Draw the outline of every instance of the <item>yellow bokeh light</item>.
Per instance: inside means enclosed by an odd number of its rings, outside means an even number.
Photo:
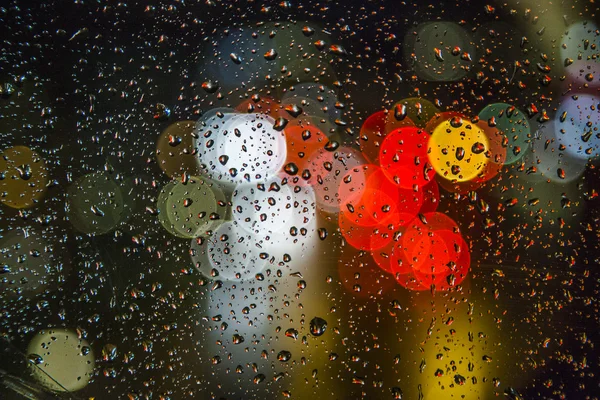
[[[39,154],[24,146],[16,146],[0,152],[0,175],[3,177],[0,180],[0,202],[16,209],[28,208],[32,207],[44,196],[48,182],[48,172],[44,161]]]
[[[460,182],[470,181],[483,171],[485,166],[489,161],[489,143],[486,135],[480,127],[463,119],[453,118],[443,122],[434,129],[428,145],[429,151],[429,159],[433,167],[438,174],[448,180]]]

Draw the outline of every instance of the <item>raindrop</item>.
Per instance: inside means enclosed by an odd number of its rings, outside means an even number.
[[[303,34],[308,37],[313,35],[315,33],[314,29],[308,26],[304,26],[302,29]]]
[[[282,117],[278,117],[273,126],[273,130],[274,129],[277,131],[282,131],[288,123],[288,120]]]
[[[325,333],[327,326],[327,322],[323,319],[319,317],[314,317],[310,322],[310,332],[312,335],[317,337],[322,335]]]
[[[290,104],[285,107],[285,111],[293,117],[296,118],[301,115],[303,111],[302,108],[294,104]]]
[[[44,361],[42,357],[40,355],[36,354],[30,354],[28,357],[28,361],[32,364],[37,365],[42,364]]]
[[[292,356],[291,352],[285,350],[281,350],[277,355],[277,359],[282,362],[286,362],[290,360]]]
[[[330,151],[334,151],[339,148],[340,145],[339,142],[335,141],[329,141],[324,145],[325,150]]]
[[[17,170],[21,179],[24,180],[28,180],[32,177],[32,172],[31,167],[27,164],[16,167]]]
[[[278,54],[277,53],[274,49],[271,49],[265,53],[264,56],[265,59],[270,61],[276,59]]]
[[[395,106],[394,113],[394,117],[397,119],[395,120],[401,121],[405,119],[407,115],[407,109],[406,105],[400,104],[399,104]]]
[[[219,87],[217,83],[211,81],[207,81],[203,83],[202,84],[202,88],[208,93],[215,93],[218,89]]]
[[[285,165],[284,170],[287,174],[292,175],[296,175],[298,172],[299,171],[297,166],[296,164],[292,162]]]
[[[231,53],[230,56],[231,60],[236,64],[241,64],[242,60],[236,53]]]
[[[480,154],[484,152],[485,150],[485,145],[480,142],[477,142],[473,144],[471,150],[473,154]]]
[[[244,337],[238,334],[234,334],[232,340],[234,344],[240,344],[244,342],[245,341]]]
[[[318,231],[318,235],[321,240],[325,240],[327,238],[328,234],[326,228],[319,228]]]

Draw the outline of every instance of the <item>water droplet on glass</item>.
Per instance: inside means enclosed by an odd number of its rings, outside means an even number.
[[[291,352],[285,350],[281,350],[277,355],[277,359],[282,362],[286,362],[290,360],[292,356]]]
[[[29,354],[27,358],[29,363],[36,365],[42,364],[44,361],[42,357],[40,355],[36,354]]]
[[[212,81],[207,81],[202,83],[202,88],[208,93],[214,93],[218,90],[219,86],[218,84]]]
[[[288,120],[282,117],[278,117],[273,126],[273,130],[274,129],[277,131],[282,131],[288,123]]]
[[[231,60],[236,64],[241,64],[242,60],[236,53],[231,53],[230,56]]]
[[[314,336],[320,336],[324,334],[327,328],[327,322],[323,319],[319,317],[314,317],[310,322],[310,333]]]

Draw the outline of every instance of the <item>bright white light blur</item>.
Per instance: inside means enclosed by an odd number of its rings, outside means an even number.
[[[246,184],[238,185],[235,190],[232,197],[232,208],[234,218],[242,228],[250,233],[263,234],[274,233],[280,231],[293,220],[294,215],[292,189],[287,185],[281,185],[281,179],[273,178],[268,180],[263,184]]]
[[[303,187],[301,192],[293,192],[293,211],[286,223],[284,228],[280,233],[255,235],[257,242],[260,246],[269,256],[269,263],[276,264],[283,261],[292,268],[301,268],[305,258],[314,252],[318,242],[315,193],[311,187]]]
[[[256,273],[260,272],[264,267],[266,263],[260,256],[263,251],[258,247],[256,238],[252,235],[247,233],[234,221],[227,221],[214,231],[212,236],[204,242],[204,248],[200,247],[200,252],[205,251],[208,258],[209,266],[204,263],[198,266],[199,270],[204,274],[209,277],[213,276],[212,269],[216,270],[219,273],[217,279],[236,281],[242,279],[253,279]]]
[[[202,240],[192,239],[190,251],[192,261],[197,269],[206,276],[217,279],[234,281],[251,279],[268,265],[276,265],[283,261],[292,266],[302,263],[307,256],[313,253],[317,244],[317,225],[315,195],[312,187],[302,187],[300,192],[285,189],[287,199],[285,203],[291,206],[285,213],[285,217],[277,221],[278,232],[270,232],[268,227],[261,224],[254,224],[251,232],[246,231],[238,221],[229,221],[222,224],[208,240]],[[243,226],[248,226],[249,222],[243,222]],[[249,213],[251,219],[256,220]],[[235,217],[240,218],[239,214]]]
[[[200,164],[205,166],[206,172],[212,179],[230,184],[240,184],[250,182],[261,182],[276,174],[283,167],[286,157],[286,143],[283,133],[272,128],[275,122],[271,117],[260,114],[225,114],[220,117],[216,115],[208,119],[205,124],[197,126],[197,138],[196,142]]]

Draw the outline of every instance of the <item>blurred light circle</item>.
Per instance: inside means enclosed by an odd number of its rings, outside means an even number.
[[[394,274],[391,265],[391,258],[394,251],[396,250],[397,244],[396,244],[398,239],[394,238],[385,245],[380,247],[376,246],[380,239],[376,237],[372,237],[372,241],[374,241],[375,246],[372,247],[371,255],[373,259],[379,268],[386,272],[390,274]],[[401,234],[404,228],[400,228],[401,229],[398,230]]]
[[[478,62],[478,69],[484,72],[486,78],[508,79],[500,69],[495,67],[499,65],[512,72],[514,69],[514,63],[519,60],[521,53],[520,42],[514,38],[521,38],[525,35],[517,29],[520,27],[502,21],[482,22],[477,28],[474,34],[474,42],[480,60],[484,60],[484,62]],[[489,68],[492,64],[495,68]]]
[[[488,123],[479,119],[474,125],[484,132],[485,136],[488,141],[488,145],[483,153],[487,161],[480,169],[475,177],[466,181],[450,180],[445,177],[438,175],[437,183],[448,192],[461,193],[467,193],[479,189],[485,182],[489,181],[493,178],[501,171],[506,159],[507,149],[507,139],[499,130],[494,127],[490,127]]]
[[[565,151],[572,156],[584,160],[592,158],[597,159],[600,154],[600,97],[582,94],[575,95],[577,96],[565,98],[559,106],[554,122],[558,142],[566,147]]]
[[[222,151],[222,132],[229,132],[225,130],[229,125],[232,118],[236,115],[234,110],[228,109],[222,111],[218,109],[216,110],[211,110],[204,114],[197,122],[194,134],[194,144],[197,150],[198,161],[200,170],[212,178],[222,175],[222,165],[219,159],[219,155]]]
[[[314,43],[321,40],[329,43],[330,37],[318,23],[310,22],[279,23],[275,30],[275,34],[272,39],[273,47],[278,51],[277,61],[284,83],[291,82],[295,84],[302,82],[317,82],[321,84],[330,84],[336,81],[337,77],[330,63],[332,57],[329,53],[320,51]],[[312,30],[312,34],[306,35],[303,31],[307,27]]]
[[[500,131],[508,141],[508,145],[505,164],[511,164],[521,159],[526,152],[530,145],[531,139],[531,129],[527,117],[522,111],[511,105],[506,103],[495,103],[486,106],[483,110],[481,110],[478,116],[483,123],[487,123],[490,127],[494,127]]]
[[[237,114],[226,114],[221,117],[213,116],[202,126],[196,127],[198,154],[203,169],[212,179],[231,184],[239,184],[247,182],[260,182],[278,173],[284,164],[286,157],[286,146],[284,134],[274,129],[275,120],[265,115],[255,114],[251,115]]]
[[[235,111],[242,114],[262,114],[267,115],[273,118],[278,118],[280,106],[276,100],[270,97],[257,95],[250,98],[244,100],[235,107]]]
[[[278,232],[272,233],[261,231],[252,234],[255,246],[262,254],[265,264],[281,265],[282,261],[288,266],[303,269],[308,268],[303,263],[306,258],[311,256],[319,241],[317,233],[316,202],[314,190],[309,186],[305,187],[293,186],[287,206],[291,212],[284,222],[283,229]]]
[[[591,60],[577,60],[571,65],[566,68],[567,76],[576,83],[585,87],[597,88],[600,84],[600,62],[597,55],[595,59],[593,56]]]
[[[180,237],[178,231],[174,229],[174,227],[168,215],[167,201],[173,189],[177,183],[177,180],[173,180],[165,185],[161,190],[158,197],[156,206],[156,210],[158,214],[158,219],[163,228],[168,231],[171,235]]]
[[[252,235],[246,232],[233,221],[227,221],[219,226],[205,242],[207,247],[207,252],[211,268],[217,271],[219,279],[232,280],[234,281],[242,279],[254,279],[255,274],[261,271],[266,266],[266,261],[260,258],[262,252],[256,245],[256,238]],[[211,272],[208,276],[213,276]]]
[[[414,216],[418,213],[423,201],[423,194],[420,190],[404,189],[388,179],[380,166],[369,164],[365,164],[354,167],[344,176],[338,190],[338,195],[340,202],[340,214],[345,215],[348,220],[358,225],[365,226],[374,226],[393,221],[397,213],[406,213]]]
[[[556,182],[569,182],[578,179],[585,171],[587,160],[577,157],[566,151],[566,149],[562,150],[563,146],[556,136],[561,133],[558,128],[560,122],[550,121],[539,126],[532,144],[532,150],[526,162],[527,168],[537,172],[529,176],[533,178],[537,175],[545,179],[549,179]]]
[[[88,383],[93,373],[95,365],[94,353],[89,344],[85,339],[80,338],[76,332],[71,330],[50,328],[41,331],[33,337],[27,348],[27,354],[30,370],[35,380],[50,390],[58,392],[70,392],[83,389]]]
[[[213,183],[201,177],[190,177],[185,182],[178,180],[169,190],[166,200],[164,204],[165,208],[159,211],[165,213],[173,229],[179,237],[188,238],[192,238],[205,235],[221,223],[225,217],[226,207],[220,207],[218,203],[225,204],[225,197],[222,191]]]
[[[362,156],[359,151],[347,146],[341,146],[332,152],[324,149],[317,152],[310,158],[310,171],[311,177],[306,182],[314,188],[318,208],[322,211],[328,213],[339,213],[342,200],[339,195],[339,190],[345,176],[356,167],[366,164],[366,160]]]
[[[424,286],[429,287],[434,283],[437,290],[444,291],[456,286],[463,282],[467,275],[470,265],[470,253],[466,241],[459,235],[447,230],[440,230],[435,232],[441,244],[442,242],[446,252],[447,253],[442,255],[442,262],[448,260],[445,264],[438,264],[435,273],[431,273],[431,271],[427,271],[423,268],[414,271],[415,276]],[[436,269],[435,265],[432,269]]]
[[[293,163],[297,167],[299,175],[306,170],[310,170],[310,160],[312,156],[325,146],[328,141],[327,137],[323,132],[313,125],[294,121],[289,123],[284,130],[286,142],[287,152],[286,165]]]
[[[24,146],[14,146],[0,152],[0,202],[10,207],[19,209],[32,207],[38,203],[44,196],[48,182],[48,173],[46,165],[44,161],[39,154]]]
[[[163,131],[157,140],[156,155],[159,166],[168,177],[173,178],[180,176],[184,173],[192,175],[197,175],[199,171],[196,155],[195,140],[193,136],[196,124],[194,121],[179,121],[172,124]]]
[[[282,111],[288,105],[295,105],[302,108],[304,116],[311,116],[321,119],[325,119],[333,123],[340,118],[342,114],[342,110],[336,106],[338,99],[336,91],[324,85],[314,82],[309,83],[302,83],[293,85],[282,95],[281,99]]]
[[[440,111],[433,103],[428,100],[423,98],[412,97],[401,100],[393,105],[391,109],[388,111],[386,119],[386,131],[390,132],[394,129],[398,128],[398,122],[404,122],[407,117],[411,123],[421,128],[424,128],[428,122]],[[405,119],[398,120],[398,117],[402,118],[405,114]],[[431,134],[432,130],[426,130]]]
[[[598,72],[598,57],[600,42],[600,35],[596,23],[592,21],[580,21],[570,25],[566,30],[561,39],[560,54],[561,59],[566,67],[566,72],[571,78],[580,83],[589,83],[585,76],[590,73]],[[584,72],[589,67],[589,72],[579,73],[583,68]],[[597,82],[598,76],[595,76]]]
[[[401,248],[405,252],[399,251],[395,252],[399,260],[393,264],[392,268],[395,272],[404,273],[422,268],[426,260],[432,260],[426,267],[434,267],[441,268],[440,265],[445,265],[448,261],[443,258],[443,253],[446,252],[445,244],[436,237],[434,237],[434,233],[441,230],[446,230],[452,232],[458,231],[458,226],[452,219],[441,213],[431,213],[421,214],[420,218],[413,219],[403,232]],[[439,260],[435,260],[437,254]],[[439,263],[440,258],[443,261]]]
[[[425,127],[425,131],[431,133],[441,124],[450,120],[455,117],[462,119],[466,119],[467,117],[465,114],[454,111],[446,111],[442,112],[436,112],[426,123]]]
[[[458,231],[458,226],[452,219],[443,214],[435,212],[423,214],[418,219],[414,219],[404,229],[401,241],[388,251],[390,255],[390,269],[401,285],[413,290],[422,290],[429,289],[434,283],[437,290],[446,290],[460,283],[465,278],[470,262],[470,255],[463,238]]]
[[[379,158],[381,144],[389,133],[395,129],[405,126],[414,126],[414,123],[407,117],[395,124],[389,124],[389,127],[394,129],[388,130],[386,127],[387,115],[389,114],[385,111],[380,111],[370,115],[361,126],[360,135],[360,149],[363,155],[369,162],[374,163],[378,162]]]
[[[429,161],[437,173],[442,177],[450,181],[464,182],[473,179],[484,170],[485,165],[490,161],[485,155],[490,149],[490,144],[484,130],[477,125],[472,123],[467,119],[455,117],[439,124],[434,130],[429,140]]]
[[[128,217],[127,213],[128,208],[120,186],[107,172],[96,172],[81,177],[68,188],[66,197],[67,203],[67,215],[70,222],[78,231],[90,235],[97,235],[104,234],[113,230]]]
[[[420,128],[414,127],[405,127],[396,129],[389,133],[386,137],[381,146],[379,159],[382,169],[386,176],[402,188],[406,189],[410,189],[423,186],[433,179],[435,172],[428,162],[428,143],[430,138],[429,134]]]
[[[423,214],[430,212],[435,212],[439,205],[440,199],[440,195],[439,186],[436,180],[432,179],[429,183],[422,187],[423,197],[423,202],[421,208],[419,212]]]
[[[353,247],[360,250],[375,250],[383,247],[393,239],[393,232],[390,234],[385,227],[384,224],[373,226],[362,226],[354,223],[341,214],[338,220],[340,231],[345,240]]]
[[[419,78],[428,81],[450,82],[459,80],[465,77],[471,65],[471,61],[475,59],[475,48],[472,38],[468,32],[456,23],[452,22],[438,21],[440,22],[426,22],[419,25],[414,31],[410,30],[406,35],[403,42],[404,58],[408,65],[413,68]]]
[[[41,234],[29,228],[14,229],[4,233],[0,239],[0,263],[2,271],[0,275],[0,289],[7,299],[20,296],[32,297],[51,287],[56,279],[56,272],[52,265],[51,255],[48,251],[48,244]]]
[[[232,207],[234,219],[240,227],[251,233],[261,235],[279,232],[283,230],[287,224],[293,222],[294,218],[293,194],[291,188],[287,185],[282,185],[281,180],[275,179],[271,179],[262,184],[246,184],[238,185],[232,195]]]

